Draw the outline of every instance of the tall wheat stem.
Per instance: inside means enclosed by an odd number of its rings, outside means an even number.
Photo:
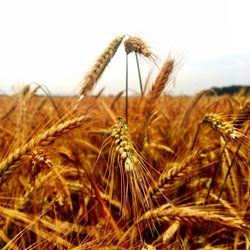
[[[126,75],[125,80],[126,78],[126,82],[125,85],[126,83],[125,89],[126,87],[126,94],[124,95],[126,95],[125,99],[126,97],[125,106],[125,112],[126,122],[128,125],[128,54],[126,54]]]
[[[138,57],[137,53],[135,52],[136,61],[137,65],[138,74],[140,86],[141,94],[142,97],[143,95],[143,91],[142,82],[140,68]]]
[[[234,163],[236,159],[236,156],[240,149],[242,144],[238,144],[240,145],[238,146],[233,159],[229,167],[228,168],[226,175],[221,187],[220,192],[218,196],[217,203],[219,203],[220,198],[224,190],[224,189],[226,182],[231,170]],[[247,135],[248,132],[250,128],[250,127],[249,125],[244,135]]]
[[[222,162],[224,151],[227,145],[227,143],[225,143],[223,147],[221,156],[219,161],[214,170],[211,181],[209,185],[208,191],[205,199],[205,203],[204,203],[206,206],[209,197],[210,195],[210,193],[214,184],[215,180],[216,177]],[[219,198],[218,199],[219,201]]]

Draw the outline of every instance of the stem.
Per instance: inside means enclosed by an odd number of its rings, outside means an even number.
[[[137,66],[138,73],[140,86],[141,94],[142,97],[144,93],[143,92],[142,82],[140,68],[138,57],[137,53],[135,51],[135,54]]]
[[[240,149],[240,148],[242,144],[239,144],[239,145],[236,151],[233,159],[229,167],[228,168],[226,175],[221,187],[220,192],[218,196],[217,203],[219,203],[220,198],[224,190],[225,185],[228,177],[230,173],[232,167],[235,161],[236,157],[237,154]],[[245,133],[243,134],[245,135],[247,134],[250,128],[250,127],[249,125]]]
[[[195,138],[194,136],[193,142],[191,147],[191,151],[193,151],[195,145],[198,135],[200,128],[200,126],[203,124],[201,123],[200,122],[196,131]]]
[[[221,153],[220,159],[217,165],[214,170],[211,181],[209,185],[208,192],[205,199],[205,203],[204,204],[206,205],[211,191],[215,181],[215,179],[217,175],[217,174],[222,162],[224,150],[225,150],[227,143],[225,143],[222,150],[222,155]]]
[[[128,124],[128,55],[126,52],[126,95],[125,108],[126,124]]]

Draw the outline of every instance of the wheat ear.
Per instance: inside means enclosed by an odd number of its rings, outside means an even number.
[[[131,139],[127,125],[122,118],[118,118],[118,122],[114,126],[111,136],[115,139],[115,149],[118,153],[118,163],[120,167],[121,179],[121,184],[123,187],[122,195],[124,198],[122,202],[125,206],[126,203],[129,210],[132,208],[132,212],[131,216],[135,219],[138,218],[141,208],[145,211],[152,208],[153,204],[151,199],[145,200],[145,199],[149,185],[150,174],[147,168],[142,160],[142,158],[135,148]],[[131,199],[129,202],[125,201]]]
[[[152,114],[153,114],[157,106],[158,102],[158,100],[161,94],[169,81],[171,74],[173,71],[175,67],[175,61],[172,59],[167,59],[160,70],[160,71],[157,77],[144,102],[142,108],[142,114],[143,118],[138,130],[139,132],[137,137],[138,139],[137,145],[141,151],[143,149],[146,136],[148,127],[148,123]]]
[[[113,57],[118,49],[124,37],[125,36],[119,36],[112,40],[111,42],[101,55],[98,58],[95,63],[89,71],[85,76],[81,83],[80,98],[81,99],[85,96],[89,94],[91,92],[98,80]]]
[[[88,120],[88,116],[81,116],[67,121],[56,126],[53,126],[47,130],[28,141],[27,143],[22,146],[19,147],[15,150],[4,160],[0,163],[0,185],[7,180],[7,179],[10,175],[18,166],[23,156],[27,154],[36,147],[38,146],[42,146],[43,147],[48,145],[53,142],[56,138],[76,128],[80,127],[83,123],[84,121]]]
[[[209,114],[206,114],[203,119],[202,122],[207,124],[212,128],[221,134],[224,139],[235,140],[243,138],[243,135],[234,127],[232,123],[225,121],[224,121],[220,115],[213,113]]]
[[[134,52],[143,55],[145,57],[151,57],[153,55],[149,47],[141,38],[134,36],[130,36],[129,38],[124,41],[124,45],[126,53],[128,54]]]
[[[162,174],[159,179],[155,187],[149,189],[149,197],[154,197],[158,198],[169,188],[177,181],[179,180],[183,180],[187,179],[190,175],[195,175],[193,174],[199,170],[200,169],[196,166],[199,166],[200,162],[207,157],[207,154],[206,154],[202,152],[194,152],[194,153],[187,157],[182,163],[171,168],[167,171]]]
[[[120,154],[120,158],[124,161],[124,165],[125,171],[131,173],[132,175],[136,175],[136,165],[137,165],[139,160],[138,160],[136,151],[133,145],[131,138],[130,139],[128,128],[126,124],[120,116],[117,123],[114,126],[111,136],[115,139],[116,148],[115,150]]]
[[[163,65],[150,91],[149,91],[145,106],[143,111],[147,118],[148,117],[153,113],[153,112],[156,106],[157,102],[158,99],[161,94],[169,81],[171,73],[173,72],[175,64],[175,61],[172,59],[167,59],[165,63]]]
[[[180,222],[181,221],[177,220],[173,222],[165,232],[163,232],[162,236],[161,234],[158,240],[157,238],[157,242],[162,241],[163,244],[169,244],[169,243],[174,237],[174,235],[176,235],[180,228]]]
[[[148,211],[141,216],[137,223],[152,218],[158,219],[160,218],[168,220],[178,220],[184,223],[189,224],[197,225],[198,224],[202,225],[206,222],[216,223],[224,227],[233,229],[238,231],[245,232],[249,229],[249,225],[244,223],[244,220],[227,215],[223,215],[218,213],[204,210],[191,207],[176,207],[164,205],[160,207],[150,211]]]

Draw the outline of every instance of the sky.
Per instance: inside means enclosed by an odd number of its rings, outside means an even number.
[[[250,34],[249,30],[250,20],[250,1],[246,0],[133,0],[120,1],[116,0],[78,0],[59,1],[55,0],[25,0],[19,1],[9,0],[0,2],[0,90],[11,94],[19,90],[22,86],[34,82],[45,85],[53,94],[67,95],[78,94],[81,80],[97,58],[112,40],[119,35],[127,34],[142,37],[163,62],[169,56],[175,57],[181,67],[175,73],[171,90],[171,94],[194,94],[203,89],[215,86],[226,86],[234,84],[250,85]],[[95,90],[96,93],[105,86],[105,94],[115,94],[124,89],[125,83],[125,55],[124,48],[122,45],[102,76]],[[129,83],[130,93],[138,93],[139,85],[135,57],[131,54],[129,58]],[[153,72],[152,79],[157,73],[156,67],[144,60],[140,60],[143,80],[147,79],[149,72]]]

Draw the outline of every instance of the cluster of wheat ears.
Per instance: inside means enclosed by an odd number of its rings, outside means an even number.
[[[250,205],[249,136],[250,100],[246,92],[231,96],[217,96],[209,90],[202,91],[193,97],[173,97],[163,93],[178,67],[178,60],[169,57],[157,68],[159,72],[155,79],[143,84],[140,66],[141,59],[155,67],[160,64],[159,59],[141,38],[129,36],[119,36],[113,40],[99,57],[81,82],[80,97],[51,97],[43,85],[28,85],[15,95],[0,97],[0,248],[4,250],[9,249],[146,249],[250,249]],[[90,93],[123,43],[126,59],[125,99],[122,91],[113,97],[103,97],[100,93],[94,96]],[[128,58],[134,53],[137,65],[141,93],[136,97],[128,96]],[[35,94],[40,89],[46,94],[40,97]]]

